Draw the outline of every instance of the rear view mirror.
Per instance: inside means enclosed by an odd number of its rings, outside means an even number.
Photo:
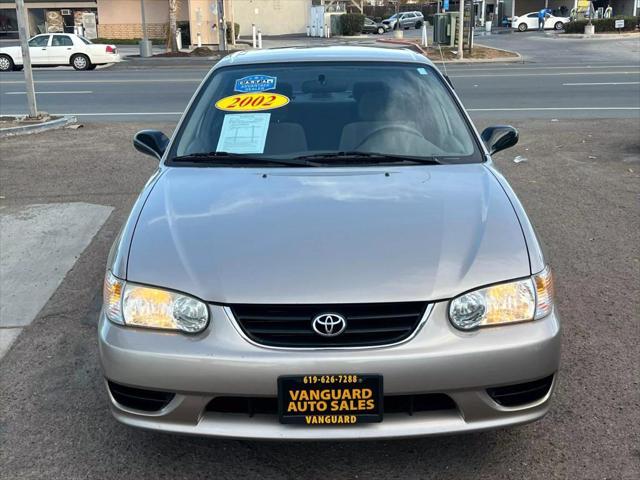
[[[134,135],[133,141],[133,145],[135,149],[144,154],[156,157],[159,161],[161,159],[169,142],[169,138],[162,132],[155,130],[142,130]]]
[[[487,127],[481,134],[482,139],[489,150],[489,153],[492,154],[511,147],[518,143],[519,135],[518,130],[511,126],[503,125]]]

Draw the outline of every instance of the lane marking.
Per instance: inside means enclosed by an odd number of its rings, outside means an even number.
[[[36,92],[36,95],[47,94],[91,94],[94,92],[90,91],[44,91],[42,92]],[[26,92],[5,92],[6,95],[26,95]]]
[[[640,110],[640,107],[524,107],[522,108],[468,108],[467,111],[474,111],[478,112],[483,111],[523,111],[583,111],[616,110]]]
[[[179,82],[184,83],[190,83],[201,82],[204,77],[196,79],[186,78],[175,78],[161,79],[157,78],[149,79],[108,79],[100,80],[96,79],[86,80],[35,80],[34,83],[39,84],[63,84],[86,83],[175,83]],[[24,84],[24,81],[0,81],[0,85],[11,84]]]
[[[162,83],[197,83],[201,82],[203,78],[160,78],[142,79],[101,79],[79,80],[35,80],[35,84],[107,84],[111,83],[116,84]],[[591,71],[571,72],[557,72],[525,73],[503,74],[502,73],[484,74],[450,75],[451,78],[467,78],[490,77],[525,77],[548,76],[563,76],[586,75],[640,75],[640,70],[632,71],[627,70],[623,71],[615,72],[609,70],[600,72]],[[24,81],[12,81],[0,81],[0,85],[17,84],[24,84]],[[612,69],[617,67],[608,67]]]
[[[628,69],[630,65],[592,66],[577,65],[575,66],[550,66],[546,67],[542,66],[520,67],[511,67],[507,66],[501,67],[476,67],[469,65],[467,69],[460,66],[448,66],[448,70],[461,71],[471,70],[478,71],[500,71],[523,70],[547,70],[570,69],[580,69],[584,70],[599,69],[604,69],[621,68]],[[438,66],[437,62],[433,63]]]
[[[631,111],[640,110],[640,107],[516,107],[494,108],[467,108],[466,110],[470,112],[489,112],[493,111],[497,112],[504,111],[595,111],[618,110],[629,110]],[[181,115],[185,112],[92,112],[90,113],[51,113],[51,115],[62,116],[93,116],[97,117],[104,116],[133,116],[174,115]],[[21,115],[25,113],[8,113],[0,112],[0,116],[5,115]]]
[[[102,113],[57,113],[52,115],[65,116],[65,115],[72,116],[127,116],[150,115],[181,115],[185,112],[106,112]]]
[[[525,77],[548,76],[563,76],[586,75],[640,75],[640,70],[636,71],[627,71],[613,72],[609,71],[601,72],[577,72],[555,73],[522,74],[490,74],[468,75],[450,75],[450,78],[468,78],[491,77]]]
[[[597,86],[606,85],[640,85],[640,82],[586,82],[582,83],[564,83],[561,85],[566,86],[585,86],[593,85]]]

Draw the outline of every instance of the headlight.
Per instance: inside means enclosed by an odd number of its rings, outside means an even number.
[[[553,285],[551,273],[547,266],[542,272],[526,279],[495,285],[464,294],[451,301],[449,308],[449,317],[454,326],[463,330],[471,330],[479,327],[529,321],[542,318],[551,313],[553,306]]]
[[[123,325],[150,328],[185,331],[183,332],[194,333],[204,330],[208,322],[208,309],[206,304],[192,297],[162,289],[133,284],[122,281],[108,272],[105,278],[104,295],[104,313],[110,321]]]

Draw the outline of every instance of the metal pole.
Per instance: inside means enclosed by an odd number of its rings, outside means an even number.
[[[153,54],[151,45],[148,39],[146,24],[146,18],[144,0],[140,0],[141,6],[141,21],[142,35],[143,37],[139,44],[140,54],[141,57],[149,57]]]
[[[17,18],[20,42],[21,46],[25,81],[26,95],[30,118],[34,118],[38,117],[34,84],[33,79],[32,70],[28,40],[28,31],[27,27],[28,21],[26,9],[24,5],[24,0],[16,0]]]
[[[459,14],[458,25],[459,29],[457,33],[458,33],[458,59],[463,59],[463,50],[464,30],[463,25],[464,27],[464,6],[465,0],[460,0]]]
[[[142,32],[143,38],[142,36],[143,41],[147,41],[148,40],[147,35],[146,20],[145,9],[144,0],[141,0],[141,14]]]

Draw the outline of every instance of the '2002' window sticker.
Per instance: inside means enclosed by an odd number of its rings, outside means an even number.
[[[291,101],[288,96],[276,93],[270,93],[259,92],[255,93],[245,93],[228,96],[216,101],[215,106],[217,109],[229,112],[252,112],[276,109],[283,107]]]

